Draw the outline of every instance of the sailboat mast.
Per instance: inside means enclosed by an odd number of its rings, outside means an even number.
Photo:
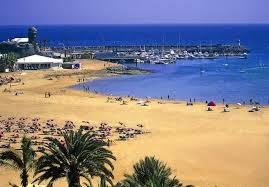
[[[181,36],[179,32],[178,37],[178,51],[180,51],[181,43]]]

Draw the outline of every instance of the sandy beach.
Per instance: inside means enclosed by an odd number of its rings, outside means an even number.
[[[255,186],[264,187],[269,186],[269,107],[262,108],[260,112],[249,113],[250,106],[230,106],[230,113],[223,113],[223,105],[217,105],[212,112],[206,111],[206,105],[201,103],[186,107],[186,102],[178,102],[168,101],[161,104],[156,100],[151,100],[148,106],[139,106],[136,101],[128,101],[128,105],[122,105],[118,102],[107,102],[107,96],[73,90],[67,87],[78,83],[78,78],[85,78],[89,80],[109,75],[103,70],[105,62],[97,61],[83,61],[83,70],[77,70],[41,71],[30,71],[11,73],[20,78],[24,84],[18,83],[0,87],[0,115],[5,117],[14,116],[38,117],[46,119],[54,119],[58,121],[72,120],[78,123],[85,120],[95,123],[105,122],[114,125],[122,122],[134,128],[137,124],[143,124],[145,129],[150,133],[131,140],[116,143],[110,148],[118,159],[114,164],[115,168],[114,173],[115,181],[122,180],[124,173],[132,173],[132,165],[140,159],[147,155],[154,156],[166,162],[172,168],[175,175],[185,184],[192,184],[199,187],[251,187]],[[8,187],[8,182],[19,183],[19,174],[5,169],[0,169],[0,187]],[[45,92],[51,92],[52,96],[48,98],[43,97]],[[60,181],[56,187],[64,187],[66,183]],[[15,92],[24,92],[16,97]],[[6,88],[11,92],[2,92]],[[106,63],[106,67],[114,65]]]

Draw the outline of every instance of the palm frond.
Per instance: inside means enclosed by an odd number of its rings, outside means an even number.
[[[28,183],[28,171],[34,167],[35,160],[34,160],[36,155],[32,147],[31,140],[25,137],[23,137],[21,141],[21,147],[20,151],[18,151],[11,149],[8,150],[0,153],[0,166],[8,167],[18,171],[20,171],[20,173],[21,183],[23,187],[26,187]]]
[[[164,163],[163,162],[158,160],[153,157],[145,157],[145,159],[141,160],[133,166],[134,168],[134,174],[130,175],[125,174],[125,178],[123,181],[123,186],[126,187],[181,187],[182,185],[179,180],[175,178],[171,178],[172,173],[170,168]]]
[[[90,184],[91,182],[89,177],[100,176],[105,176],[105,179],[112,184],[112,180],[113,176],[112,171],[114,169],[112,161],[116,159],[111,152],[105,148],[106,144],[104,141],[97,141],[94,139],[95,135],[90,133],[84,133],[80,130],[78,131],[72,131],[63,133],[64,144],[58,140],[54,138],[45,138],[48,142],[45,146],[45,151],[42,152],[42,156],[38,160],[36,164],[35,181],[41,182],[46,180],[50,180],[50,185],[52,185],[54,181],[60,178],[67,177],[68,183],[73,185],[75,180],[78,180],[75,183],[78,184],[80,177],[85,178]]]

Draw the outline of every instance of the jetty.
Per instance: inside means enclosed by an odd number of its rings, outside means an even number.
[[[239,44],[233,45],[216,44],[214,45],[142,45],[144,46],[136,45],[125,45],[95,46],[68,46],[52,47],[51,50],[66,57],[66,56],[74,58],[93,58],[112,62],[125,63],[127,62],[142,63],[166,64],[175,62],[176,60],[185,59],[214,59],[225,56],[231,56],[241,58],[247,58],[247,56],[250,51],[245,47]]]

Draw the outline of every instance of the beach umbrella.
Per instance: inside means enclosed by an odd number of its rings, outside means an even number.
[[[210,101],[208,104],[208,106],[216,106],[215,102],[214,101]]]

